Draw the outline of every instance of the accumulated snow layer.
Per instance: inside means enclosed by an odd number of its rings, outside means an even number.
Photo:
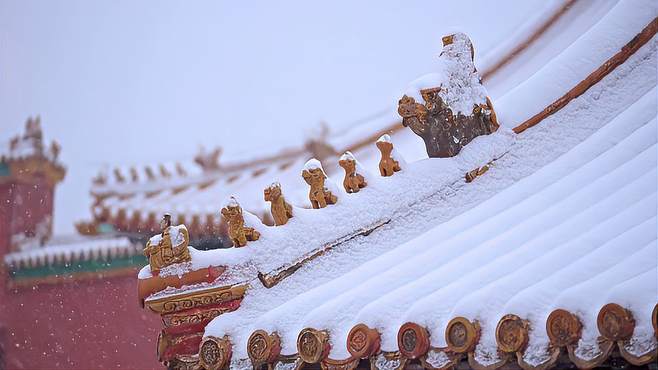
[[[486,104],[487,91],[482,85],[477,71],[473,63],[472,46],[470,39],[464,33],[455,33],[453,37],[452,43],[444,46],[436,65],[434,72],[423,76],[411,82],[405,94],[412,97],[418,102],[423,102],[421,90],[441,87],[438,93],[441,98],[451,109],[455,115],[460,114],[466,116],[472,115],[474,107]]]
[[[261,232],[260,240],[249,242],[248,247],[206,251],[198,251],[192,255],[192,268],[197,269],[213,265],[226,265],[231,266],[253,264],[260,272],[269,272],[293,262],[308,253],[321,248],[359,230],[367,230],[391,219],[404,215],[408,207],[439,192],[447,186],[463,181],[465,173],[504,155],[509,149],[515,136],[510,130],[502,129],[496,133],[476,138],[455,157],[442,159],[427,159],[403,166],[403,170],[390,177],[371,176],[366,179],[368,186],[356,194],[347,194],[342,187],[337,186],[334,179],[327,178],[325,185],[338,199],[337,203],[320,210],[293,207],[293,216],[284,227],[268,227],[260,223],[257,218],[243,211],[246,226],[254,227]],[[139,274],[140,278],[150,277],[149,267],[147,265]]]
[[[404,317],[424,323],[425,317],[410,317],[411,313],[398,310],[419,301],[407,301],[404,295],[396,294],[406,300],[386,306],[386,294],[401,289],[414,280],[408,277],[422,277],[440,262],[432,256],[446,257],[437,246],[454,256],[495,238],[523,238],[504,232],[515,225],[528,231],[537,221],[525,226],[515,224],[541,212],[548,215],[557,212],[544,197],[549,197],[565,207],[569,205],[554,199],[557,188],[565,198],[591,182],[593,186],[608,190],[609,173],[623,165],[619,158],[632,160],[655,144],[656,89],[656,45],[654,40],[596,85],[555,114],[519,136],[509,152],[495,163],[487,173],[470,184],[456,183],[439,193],[409,207],[404,218],[396,219],[368,236],[352,240],[305,266],[273,288],[267,290],[255,281],[237,312],[225,314],[213,320],[206,329],[206,335],[230,335],[234,344],[234,358],[246,358],[246,341],[253,330],[262,329],[278,332],[281,336],[284,354],[294,353],[297,333],[306,325],[329,330],[332,343],[331,358],[346,358],[345,342],[348,331],[359,321],[368,321],[383,333],[382,350],[397,350],[395,336]],[[442,345],[444,327],[437,327],[435,322],[428,323],[434,345]],[[403,271],[394,267],[417,256],[424,257]],[[441,222],[445,223],[411,242],[402,244]],[[480,266],[465,263],[458,275]],[[451,240],[456,246],[445,245],[444,240]],[[481,353],[479,358],[490,357],[487,353]],[[596,202],[588,197],[592,208]],[[638,179],[645,174],[636,173]],[[462,213],[476,206],[471,212]]]
[[[542,68],[514,89],[495,101],[495,107],[499,122],[508,127],[514,127],[540,112],[547,106],[562,96],[570,89],[619,51],[628,42],[656,17],[656,2],[651,0],[638,0],[636,1],[621,1],[616,5],[598,22],[577,40]]]
[[[488,75],[484,82],[490,97],[495,100],[505,93],[532,76],[537,70],[563,51],[600,20],[610,9],[616,5],[617,1],[576,1],[571,3],[568,9],[547,29],[542,32],[537,39],[526,47],[505,65],[493,74]],[[528,26],[521,26],[515,34],[509,37],[495,49],[489,52],[481,61],[479,69],[483,74],[503,57],[507,56],[510,51],[524,42],[551,16],[566,4],[570,0],[547,2],[545,9],[538,12],[536,17],[528,22]]]

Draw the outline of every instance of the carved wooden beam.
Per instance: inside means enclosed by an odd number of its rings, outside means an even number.
[[[145,305],[154,312],[161,314],[166,314],[201,306],[220,303],[242,298],[248,286],[247,284],[239,284],[235,285],[218,287],[204,290],[185,293],[145,300]]]
[[[144,306],[144,300],[149,296],[170,286],[178,289],[184,285],[189,285],[204,282],[211,283],[225,271],[225,267],[210,267],[188,272],[181,276],[175,275],[170,275],[165,277],[155,276],[145,279],[138,279],[138,283],[137,287],[138,291],[138,298],[142,307]]]
[[[156,351],[159,361],[166,363],[181,357],[182,356],[191,356],[197,353],[203,334],[202,332],[192,333],[184,333],[180,335],[172,335],[163,331],[158,335]]]

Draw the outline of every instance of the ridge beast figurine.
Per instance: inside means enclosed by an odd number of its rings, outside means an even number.
[[[343,185],[347,193],[355,193],[360,191],[360,189],[366,187],[367,183],[363,175],[357,173],[357,162],[355,158],[351,152],[347,151],[340,157],[339,164],[345,171],[345,177],[343,181]]]
[[[185,225],[171,226],[171,214],[164,214],[160,224],[161,230],[161,234],[156,235],[148,241],[143,251],[144,255],[148,258],[151,272],[156,275],[162,268],[173,264],[191,261],[191,257],[188,249],[189,239],[189,234]]]
[[[324,208],[329,204],[335,204],[337,201],[337,197],[329,190],[325,186],[325,181],[327,177],[322,168],[320,162],[316,159],[311,159],[306,164],[302,172],[302,176],[306,182],[306,183],[310,185],[309,197],[311,204],[314,209]]]
[[[286,202],[284,197],[282,194],[281,186],[278,182],[272,184],[264,190],[264,200],[271,202],[271,213],[275,223],[278,226],[284,225],[288,222],[289,218],[293,217],[292,206]]]
[[[398,113],[403,119],[403,124],[423,139],[429,157],[451,157],[457,155],[461,149],[476,137],[482,135],[487,135],[497,130],[499,126],[491,101],[482,85],[473,61],[474,51],[470,39],[461,32],[443,38],[444,47],[439,57],[440,71],[417,80],[410,95],[419,92],[424,104],[418,103],[414,97],[405,94],[398,102]]]
[[[259,239],[260,233],[252,227],[245,227],[242,209],[235,199],[234,197],[229,202],[221,211],[222,216],[224,217],[228,224],[228,235],[233,244],[234,247],[244,247],[247,243],[247,241],[254,241]]]

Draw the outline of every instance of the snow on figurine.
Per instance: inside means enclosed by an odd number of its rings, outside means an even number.
[[[306,163],[302,172],[302,176],[306,182],[310,185],[309,198],[314,209],[324,208],[329,204],[334,204],[337,202],[337,198],[325,185],[325,181],[327,177],[323,169],[321,164],[317,159],[313,158]]]
[[[360,189],[366,187],[367,183],[363,175],[357,172],[358,163],[352,153],[347,151],[339,158],[339,164],[345,171],[345,177],[343,181],[343,185],[347,193],[355,193],[360,191]]]
[[[231,197],[226,206],[220,212],[227,222],[228,226],[228,235],[232,242],[234,247],[244,247],[247,243],[247,241],[255,241],[259,239],[260,233],[252,227],[244,227],[244,219],[241,207],[234,197]]]
[[[457,155],[461,149],[476,137],[482,135],[487,135],[497,130],[499,126],[490,100],[474,65],[474,50],[470,40],[463,32],[443,37],[443,49],[439,57],[438,72],[424,76],[413,82],[410,91],[399,100],[398,113],[403,119],[403,124],[423,139],[429,157],[451,157]],[[422,99],[424,104],[417,103]]]
[[[188,249],[189,239],[189,234],[185,225],[171,226],[171,214],[164,214],[160,223],[161,233],[152,237],[147,243],[143,251],[145,256],[148,258],[151,272],[156,275],[161,269],[172,264],[191,261],[191,257]]]
[[[273,183],[264,190],[264,200],[271,202],[271,213],[275,223],[278,226],[284,225],[288,222],[289,218],[293,217],[292,206],[286,202],[284,197],[282,194],[281,185],[277,182]]]
[[[385,177],[392,176],[396,172],[401,170],[399,159],[395,156],[394,152],[394,148],[389,135],[388,134],[384,134],[377,140],[376,145],[381,153],[381,158],[379,164],[379,168],[381,176]]]

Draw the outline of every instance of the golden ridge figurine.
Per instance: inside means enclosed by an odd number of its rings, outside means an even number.
[[[252,227],[245,227],[242,209],[235,199],[232,197],[230,201],[220,212],[227,222],[228,226],[228,235],[232,242],[234,247],[244,247],[248,241],[255,241],[259,239],[260,233]]]
[[[392,176],[396,172],[400,171],[401,169],[399,161],[393,158],[393,145],[389,135],[385,134],[378,139],[376,143],[377,148],[381,151],[381,158],[379,164],[379,168],[381,176],[385,177]]]
[[[271,213],[276,226],[284,225],[288,222],[289,218],[293,217],[292,206],[286,202],[284,197],[282,194],[281,185],[278,183],[273,183],[264,190],[264,200],[271,202]]]
[[[153,237],[148,241],[143,251],[144,255],[148,258],[152,274],[158,274],[161,269],[165,267],[173,264],[191,261],[191,257],[188,249],[189,239],[189,234],[185,225],[171,226],[171,214],[165,214],[160,222],[161,234]]]
[[[345,171],[345,177],[343,181],[343,185],[347,193],[355,193],[360,191],[360,189],[366,187],[367,183],[363,175],[357,173],[357,163],[355,158],[351,152],[347,151],[341,156],[339,160],[339,164]]]
[[[325,186],[325,181],[327,177],[322,168],[320,162],[316,159],[311,159],[306,164],[302,172],[302,176],[306,182],[310,185],[309,197],[311,204],[314,209],[324,208],[329,204],[335,204],[337,201],[337,197],[329,190]]]

